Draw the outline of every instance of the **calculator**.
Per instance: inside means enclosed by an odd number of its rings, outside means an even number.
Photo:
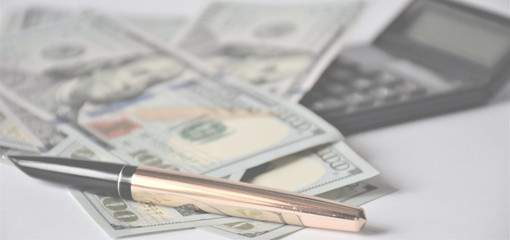
[[[417,0],[410,3],[400,15],[369,45],[356,46],[347,48],[331,62],[312,89],[299,102],[304,105],[331,123],[346,135],[411,120],[482,105],[488,102],[495,93],[507,83],[510,77],[510,18],[452,1],[433,0],[423,1]]]

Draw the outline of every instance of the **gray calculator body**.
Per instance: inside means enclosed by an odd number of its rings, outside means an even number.
[[[378,37],[371,45],[367,45],[347,48],[336,58],[324,72],[313,88],[302,98],[301,103],[329,121],[345,134],[350,134],[374,128],[485,104],[510,79],[510,19],[454,2],[438,0],[419,0],[411,3]]]

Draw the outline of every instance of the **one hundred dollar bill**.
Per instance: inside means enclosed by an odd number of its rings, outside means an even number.
[[[369,191],[359,191],[358,185],[366,185],[359,182],[377,175],[379,171],[370,166],[343,141],[337,143],[309,150],[267,163],[245,171],[241,181],[311,195],[324,194],[319,196],[343,202],[350,200],[359,194],[358,198],[369,199],[378,195],[364,196]],[[200,228],[228,237],[236,239],[274,239],[301,229],[301,227],[257,221],[235,221],[231,223]],[[358,191],[351,190],[356,188]]]
[[[101,227],[112,237],[120,237],[141,234],[211,225],[219,222],[228,223],[234,220],[221,215],[210,214],[200,211],[193,205],[185,205],[174,208],[155,205],[148,203],[143,203],[120,199],[116,193],[106,192],[98,192],[82,190],[71,190],[73,195]],[[47,154],[64,157],[112,161],[116,158],[93,143],[84,138],[77,137],[60,145]]]
[[[278,236],[284,233],[288,233],[299,229],[298,227],[256,222],[240,222],[238,218],[232,218],[202,213],[192,206],[183,206],[179,208],[170,208],[151,205],[122,200],[105,193],[94,194],[75,190],[73,194],[87,211],[106,232],[115,237],[126,236],[137,234],[210,225],[215,225],[219,223],[225,223],[221,228],[230,226],[238,230],[247,226],[256,225],[257,229],[264,228],[264,236]],[[71,129],[59,130],[52,126],[27,112],[21,107],[11,106],[22,118],[24,123],[29,123],[35,130],[39,126],[47,130],[41,139],[56,139],[60,141],[50,141],[54,144],[46,144],[50,149],[46,154],[64,157],[122,162],[121,161],[82,136]],[[321,161],[329,167],[335,167],[348,172],[358,168],[357,172],[362,173],[355,164],[361,166],[366,172],[370,171],[370,167],[364,166],[361,159],[347,160],[345,156],[345,152],[334,161],[336,152],[323,149]],[[312,161],[318,159],[298,158],[296,161]],[[258,176],[259,179],[264,177],[275,180],[271,175]],[[51,134],[59,136],[50,138]],[[296,154],[297,158],[304,154]],[[283,161],[289,161],[287,156]],[[346,164],[354,167],[345,167]],[[358,156],[352,156],[346,155],[351,158]],[[312,169],[318,168],[309,168],[311,174]],[[230,222],[237,222],[229,225]]]
[[[230,218],[220,215],[210,214],[199,211],[194,205],[186,205],[175,208],[159,206],[120,199],[116,194],[105,192],[91,192],[83,190],[71,190],[72,194],[101,227],[112,237],[119,237],[131,235],[188,228],[235,221],[235,218]],[[63,123],[49,123],[31,113],[22,107],[6,101],[6,104],[21,121],[29,126],[36,138],[45,143],[46,150],[43,155],[102,161],[122,163],[126,163],[104,149],[71,127]],[[0,147],[0,155],[18,154],[31,155],[38,153],[8,148]]]
[[[310,195],[316,195],[376,176],[379,172],[369,164],[349,147],[344,141],[333,144],[312,149],[264,164],[248,170],[244,174],[241,181],[300,193]]]
[[[303,227],[258,221],[240,221],[217,225],[201,227],[199,228],[222,236],[240,240],[262,240],[277,239],[301,229]],[[383,183],[378,178],[373,178],[371,179],[355,183],[318,195],[320,197],[327,198],[336,201],[358,206],[386,195],[395,191],[395,189]]]
[[[176,44],[181,48],[213,66],[220,72],[231,76],[241,81],[249,82],[276,94],[296,101],[310,88],[334,55],[339,49],[346,35],[346,31],[359,12],[362,6],[361,1],[350,1],[331,3],[289,4],[264,4],[220,2],[209,5],[192,26],[176,39]]]
[[[42,75],[54,79],[62,79],[71,78],[90,70],[98,65],[102,65],[104,60],[116,57],[123,57],[152,50],[148,47],[132,39],[125,38],[121,32],[112,30],[110,26],[96,18],[84,17],[80,15],[63,21],[31,27],[25,31],[3,36],[0,41],[0,69],[35,75]]]
[[[109,38],[108,30],[116,41],[124,37],[134,45],[148,47],[119,56],[118,52],[101,52],[101,61],[82,61],[89,64],[76,64],[68,74],[55,74],[51,71],[37,71],[38,67],[24,69],[10,66],[2,69],[4,78],[0,79],[0,93],[12,100],[22,103],[53,122],[63,121],[86,133],[89,138],[107,148],[118,157],[132,164],[142,164],[216,176],[221,176],[308,148],[341,139],[341,134],[311,113],[297,106],[286,103],[241,83],[231,82],[227,79],[216,79],[191,66],[199,65],[180,54],[147,40],[137,33],[108,18],[97,16],[85,19],[92,28],[96,25],[104,28],[104,37],[90,36],[94,39]],[[31,31],[41,31],[42,26],[21,32],[23,36]],[[15,41],[17,35],[10,35],[10,41]],[[55,65],[53,69],[68,69]],[[98,197],[96,203],[100,202],[104,198]],[[65,21],[72,26],[73,21]],[[53,145],[48,145],[48,149],[53,149]],[[89,31],[95,34],[102,31]],[[77,20],[79,26],[84,23]],[[37,91],[37,96],[30,94]],[[62,38],[58,33],[53,35]],[[64,29],[74,29],[68,26]]]
[[[222,79],[216,79],[195,68],[195,64],[174,50],[161,48],[107,17],[94,15],[79,20],[60,22],[57,27],[48,28],[44,31],[40,28],[32,28],[1,40],[2,57],[6,58],[7,53],[26,52],[16,56],[19,62],[44,53],[47,45],[54,46],[56,41],[70,43],[82,36],[83,28],[92,35],[81,39],[81,46],[91,46],[90,51],[97,51],[97,55],[108,56],[110,60],[78,65],[73,73],[56,76],[49,74],[35,74],[31,71],[25,72],[23,68],[38,68],[37,66],[3,65],[0,93],[17,102],[24,102],[62,121],[68,122],[87,131],[93,136],[110,145],[120,156],[134,164],[142,164],[156,161],[158,166],[219,177],[315,146],[342,139],[341,134],[333,127],[310,111],[298,105],[288,103],[245,84]],[[115,58],[110,58],[109,54],[116,55],[115,47],[112,52],[94,47],[112,44],[119,41],[118,45],[130,45],[154,51]],[[40,41],[37,48],[32,48],[33,41],[25,40],[35,32],[39,35]],[[58,29],[64,30],[66,34],[59,34]]]

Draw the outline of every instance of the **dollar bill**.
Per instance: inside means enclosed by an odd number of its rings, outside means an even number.
[[[299,227],[282,225],[260,222],[239,222],[239,219],[202,213],[192,206],[184,206],[176,209],[122,200],[105,193],[96,194],[74,190],[73,194],[87,211],[106,232],[114,237],[168,230],[202,226],[224,223],[223,227],[228,226],[238,229],[254,225],[257,229],[264,228],[264,236],[278,236],[284,233],[288,233],[299,229]],[[54,130],[46,132],[59,135],[53,138],[61,141],[55,141],[51,148],[46,154],[66,157],[121,162],[121,160],[95,145],[89,139],[82,137],[76,133],[65,135],[58,130]],[[14,106],[18,115],[23,116],[24,121],[34,127],[43,125],[45,129],[50,129],[54,125],[48,125],[28,112],[22,113],[23,108]],[[340,161],[354,165],[345,159],[332,162],[333,154],[323,155],[322,162],[330,166],[338,166],[343,165]],[[51,139],[47,134],[41,139]],[[70,128],[65,132],[73,132]],[[236,224],[228,224],[235,221]],[[363,166],[362,162],[357,164]],[[331,153],[328,149],[326,152]]]
[[[101,227],[112,237],[120,237],[138,234],[189,228],[200,226],[206,226],[220,222],[227,223],[234,220],[221,215],[210,214],[199,211],[194,205],[186,205],[174,208],[155,205],[148,203],[143,203],[125,200],[118,197],[116,193],[106,192],[98,192],[82,190],[71,190],[73,195]],[[101,159],[107,161],[111,161],[116,158],[86,139],[82,138],[76,138],[61,145],[48,154],[63,157],[93,159]],[[115,160],[119,162],[122,160]]]
[[[3,36],[0,42],[0,68],[32,75],[43,75],[53,79],[62,79],[71,78],[90,70],[98,65],[102,65],[104,60],[116,57],[128,56],[139,53],[152,51],[149,47],[131,39],[125,38],[121,32],[112,30],[110,26],[95,18],[77,16],[63,21],[58,21],[53,24],[48,24],[30,28],[26,31],[22,31],[15,34]]]
[[[30,5],[31,6],[20,7],[5,13],[2,20],[4,23],[0,31],[1,35],[13,34],[27,29],[43,25],[52,24],[74,18],[87,11],[92,11],[94,10],[76,9],[65,9],[52,6],[44,6],[40,5],[36,6]],[[173,41],[175,37],[185,25],[189,21],[183,16],[157,16],[129,15],[123,14],[118,16],[121,19],[149,35],[151,35],[163,42],[169,44]]]
[[[256,221],[239,221],[231,223],[200,227],[200,229],[233,239],[246,240],[260,240],[277,239],[301,229],[303,227]],[[395,191],[395,189],[380,181],[380,179],[374,178],[371,179],[355,183],[318,195],[320,197],[326,198],[337,201],[359,206],[363,204],[381,197]]]
[[[0,94],[23,105],[48,121],[65,122],[87,135],[88,139],[106,148],[118,158],[133,164],[142,164],[212,175],[218,177],[314,146],[340,139],[339,133],[307,111],[262,93],[245,84],[233,82],[227,79],[216,79],[190,66],[200,66],[188,57],[145,39],[137,32],[105,17],[96,16],[83,20],[75,18],[65,23],[72,25],[73,21],[79,26],[89,20],[88,27],[103,27],[105,37],[90,36],[94,39],[109,38],[107,31],[113,31],[113,41],[125,37],[129,43],[141,47],[132,52],[119,53],[106,51],[99,53],[100,58],[83,59],[71,67],[57,65],[39,68],[12,65],[1,69],[2,74]],[[182,219],[176,220],[176,212],[169,213],[172,224],[151,229],[144,226],[126,224],[121,220],[133,220],[146,210],[137,210],[131,205],[114,201],[106,194],[80,195],[85,207],[105,229],[109,226],[115,230],[109,232],[113,236],[119,236],[186,227],[201,226],[203,215],[195,219],[198,223],[179,225]],[[183,206],[181,216],[195,216],[198,212],[191,206]],[[126,212],[117,213],[107,206],[126,205]],[[337,179],[354,179],[358,173],[354,171]],[[296,155],[303,163],[314,162],[308,156]],[[24,35],[31,31],[41,31],[44,25],[19,33]],[[319,180],[315,179],[313,190],[324,191],[317,184]],[[51,154],[65,156],[60,150],[51,150]],[[46,149],[57,149],[54,145],[46,144]],[[159,212],[154,206],[141,206]],[[221,218],[221,221],[232,222],[231,218]],[[284,166],[272,164],[272,170]],[[7,37],[12,43],[17,35]],[[10,48],[4,48],[0,53],[9,52]],[[143,215],[144,220],[154,218]],[[113,205],[100,204],[111,201]],[[38,96],[31,95],[37,89]],[[104,79],[112,80],[105,84]],[[259,175],[253,179],[262,179]],[[258,148],[252,149],[254,143]],[[91,33],[102,32],[91,30]]]
[[[107,17],[92,15],[79,21],[66,21],[44,32],[39,28],[32,28],[2,40],[2,58],[5,52],[16,52],[20,49],[28,54],[16,56],[21,60],[40,54],[46,44],[53,45],[55,41],[64,41],[76,39],[69,31],[86,26],[88,30],[96,27],[102,30],[90,30],[90,38],[96,41],[107,38],[106,42],[114,41],[125,42],[116,45],[150,46],[154,52],[144,53],[97,62],[91,65],[82,64],[83,68],[76,68],[71,78],[56,77],[48,74],[34,74],[30,71],[26,72],[9,64],[3,66],[0,93],[18,102],[25,102],[62,121],[68,122],[87,131],[94,137],[110,145],[120,156],[134,164],[146,164],[151,161],[156,166],[219,177],[315,146],[342,139],[341,134],[333,127],[303,107],[283,101],[243,83],[232,82],[228,79],[216,79],[193,67],[198,66],[176,51],[159,47]],[[32,35],[34,30],[43,39],[36,50],[29,51],[32,42],[24,39]],[[111,53],[106,51],[97,54],[107,56]],[[59,34],[57,29],[64,29],[66,34]],[[86,39],[82,39],[83,46],[88,46]],[[89,45],[104,45],[101,41]],[[93,34],[105,34],[100,37]]]
[[[35,139],[30,132],[12,112],[3,102],[0,98],[0,147],[10,148],[32,152],[38,152],[37,146],[40,145]]]
[[[217,68],[219,72],[232,76],[241,81],[253,83],[266,90],[296,101],[311,87],[322,71],[339,49],[346,35],[346,31],[362,7],[361,1],[344,1],[335,3],[287,4],[263,4],[220,2],[209,5],[192,26],[176,39],[176,44],[181,48],[211,65]]]
[[[368,164],[343,141],[329,145],[302,152],[255,167],[244,172],[241,181],[311,195],[316,195],[322,193],[321,197],[343,202],[352,201],[352,199],[368,199],[379,196],[367,194],[374,189],[369,187],[365,189],[357,186],[374,186],[359,182],[377,175],[378,171]],[[239,239],[274,239],[301,229],[301,227],[257,221],[240,221],[201,228],[224,236]],[[361,205],[358,200],[356,205]]]
[[[79,190],[70,189],[73,195],[84,208],[105,231],[113,237],[119,237],[145,233],[188,228],[235,221],[235,218],[229,218],[219,215],[204,213],[192,205],[186,205],[175,208],[159,206],[120,199],[114,193],[102,192],[91,192],[83,189]],[[123,163],[125,162],[110,153],[71,127],[63,123],[52,124],[39,118],[22,107],[6,101],[15,114],[34,131],[34,136],[45,143],[46,149],[43,155]],[[31,155],[38,153],[0,147],[0,155],[18,154]]]
[[[343,141],[333,144],[316,148],[276,160],[248,170],[244,174],[241,181],[300,193],[310,195],[316,195],[322,193],[376,176],[379,172],[369,164],[356,153]]]

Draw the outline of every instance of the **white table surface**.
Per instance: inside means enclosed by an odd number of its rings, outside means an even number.
[[[347,137],[347,142],[380,171],[383,180],[399,190],[391,194],[364,205],[369,221],[361,233],[348,233],[305,228],[283,239],[509,239],[509,162],[510,90],[508,86],[487,106],[443,115],[374,130]],[[66,189],[32,179],[10,165],[0,163],[0,239],[111,239],[82,208]],[[204,1],[193,0],[172,2],[145,0],[111,1],[89,0],[72,1],[54,0],[48,2],[56,5],[71,6],[81,5],[126,12],[165,14],[193,14],[204,5]],[[355,43],[370,41],[408,1],[373,1],[369,4],[349,41]],[[196,229],[190,229],[131,237],[127,239],[226,239],[220,236]],[[478,1],[470,0],[484,7],[510,15],[509,0]],[[0,7],[10,4],[29,1],[0,0]]]

